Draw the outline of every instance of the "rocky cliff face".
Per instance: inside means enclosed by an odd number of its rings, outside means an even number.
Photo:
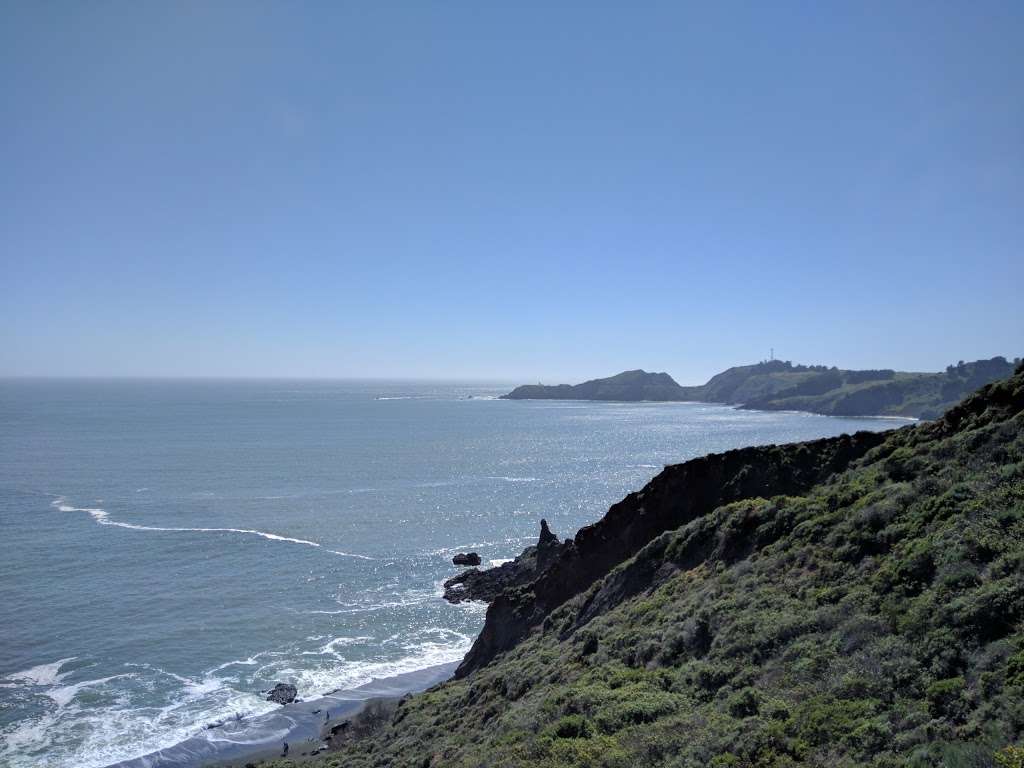
[[[675,529],[723,504],[764,495],[800,493],[851,464],[885,439],[884,433],[860,433],[793,445],[750,448],[710,455],[667,468],[643,488],[614,505],[599,522],[581,529],[574,539],[561,544],[529,577],[519,570],[521,578],[493,596],[483,630],[455,674],[461,678],[513,647],[542,623],[551,611],[588,587],[665,531]]]

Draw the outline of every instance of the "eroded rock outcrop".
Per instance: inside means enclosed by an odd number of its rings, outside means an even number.
[[[472,568],[444,582],[444,598],[450,602],[457,603],[470,600],[490,602],[507,589],[527,584],[535,579],[551,562],[555,561],[564,545],[550,529],[546,521],[542,519],[538,544],[527,548],[515,559],[495,567],[483,570]]]
[[[469,553],[457,553],[452,559],[453,564],[457,566],[479,566],[481,563],[481,559],[478,553],[471,552]]]

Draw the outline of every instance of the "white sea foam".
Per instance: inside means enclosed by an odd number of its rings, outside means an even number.
[[[110,676],[94,680],[88,680],[70,685],[53,688],[45,692],[45,695],[51,699],[57,704],[58,708],[64,707],[71,703],[80,691],[84,689],[100,686],[112,680],[130,676],[126,674]]]
[[[82,681],[69,685],[49,685],[41,692],[53,703],[38,715],[12,724],[0,731],[0,765],[16,768],[33,768],[43,765],[59,768],[98,768],[171,746],[201,731],[206,723],[229,718],[240,712],[255,714],[274,710],[275,705],[265,701],[255,692],[233,690],[228,680],[217,677],[212,671],[197,681],[143,664],[130,666],[149,670],[150,675],[135,672]],[[178,693],[165,706],[132,704],[140,689],[150,692],[162,675],[179,682]],[[105,703],[78,701],[81,690],[102,688]],[[65,675],[39,674],[34,679],[59,683]],[[109,685],[117,679],[130,679],[136,682],[128,687]],[[26,673],[18,673],[20,679],[27,679]]]
[[[331,640],[315,651],[304,652],[303,655],[332,655],[339,659],[344,658],[337,649],[355,645],[359,645],[373,642],[376,638],[369,636],[359,636],[351,637],[343,636]]]
[[[233,666],[253,666],[259,663],[258,659],[264,656],[283,655],[285,652],[273,651],[267,651],[255,654],[243,660],[233,660],[220,665],[214,668],[211,672],[217,672]]]
[[[36,720],[27,720],[2,733],[0,749],[0,763],[15,768],[32,768],[43,765],[59,768],[98,768],[172,746],[200,732],[204,723],[227,718],[240,711],[256,713],[270,711],[277,705],[262,702],[257,695],[234,693],[230,696],[213,701],[201,700],[179,702],[165,707],[134,709],[122,706],[82,709],[73,703],[46,713]],[[70,743],[60,735],[68,728],[74,728],[78,739]]]
[[[71,672],[60,673],[61,666],[76,659],[78,657],[69,657],[51,663],[38,665],[23,671],[8,675],[4,679],[36,686],[46,686],[55,685]]]
[[[325,653],[324,663],[292,672],[294,682],[303,696],[321,695],[366,684],[374,679],[386,678],[462,659],[472,644],[472,637],[446,628],[437,627],[425,629],[418,633],[416,638],[404,640],[399,636],[393,636],[381,642],[382,650],[394,649],[403,651],[403,655],[393,659],[363,660],[345,660],[342,654],[331,652]],[[279,675],[284,674],[285,670],[278,669],[273,673]]]
[[[86,512],[98,523],[132,530],[162,532],[232,533],[236,534],[257,536],[268,540],[285,542],[308,546],[322,549],[326,552],[340,556],[365,560],[376,560],[376,558],[364,555],[329,549],[316,542],[252,529],[192,527],[174,527],[148,526],[112,520],[107,511],[101,508],[87,508],[75,507],[65,503],[65,497],[59,497],[50,504],[62,512]]]
[[[262,731],[248,739],[236,737],[232,738],[216,731],[209,731],[206,735],[206,739],[212,743],[226,743],[245,746],[246,745],[264,745],[267,743],[272,743],[279,742],[287,738],[290,731],[288,727],[274,731]]]
[[[205,724],[231,719],[237,715],[253,716],[278,709],[256,692],[254,681],[287,679],[295,684],[304,698],[356,687],[371,681],[461,659],[472,643],[470,631],[460,632],[437,625],[416,629],[411,636],[398,631],[382,639],[356,634],[316,640],[315,651],[300,653],[298,649],[270,649],[242,659],[230,660],[196,677],[187,677],[147,664],[131,664],[132,672],[65,685],[60,667],[73,659],[64,659],[15,673],[8,678],[38,684],[52,704],[38,715],[14,723],[0,731],[0,764],[12,768],[34,768],[42,763],[55,768],[97,768],[166,748],[201,733],[211,740],[240,739],[217,731],[203,731]],[[85,688],[102,691],[102,701],[84,701],[79,695]],[[167,690],[164,705],[152,701],[153,690]],[[408,600],[415,601],[430,590],[417,590]],[[371,658],[348,658],[348,652],[361,657],[368,650]],[[127,683],[114,685],[119,678]],[[65,738],[73,731],[74,739]]]
[[[208,694],[225,687],[225,681],[208,674],[201,681],[190,680],[186,683],[185,688],[187,695],[192,698],[201,698]]]
[[[36,719],[24,720],[0,731],[0,764],[9,765],[13,768],[33,768],[40,764],[29,754],[51,743],[50,736],[58,721],[58,715],[53,712],[48,712]],[[68,762],[68,766],[73,764]]]

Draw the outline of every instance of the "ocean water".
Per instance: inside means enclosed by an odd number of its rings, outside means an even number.
[[[483,605],[450,606],[439,597],[455,551],[475,550],[487,561],[512,557],[535,539],[542,516],[561,537],[601,517],[608,505],[647,481],[665,465],[723,449],[899,426],[893,419],[846,420],[805,414],[748,412],[703,403],[633,404],[497,400],[512,384],[341,381],[98,381],[0,380],[0,765],[95,768],[173,745],[217,720],[272,711],[258,693],[280,680],[294,682],[303,698],[462,658],[482,624]]]

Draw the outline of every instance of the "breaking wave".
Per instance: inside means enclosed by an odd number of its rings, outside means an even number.
[[[228,533],[257,536],[268,540],[285,542],[317,548],[338,556],[367,560],[376,560],[377,558],[359,554],[329,549],[317,542],[251,529],[228,528],[186,527],[173,527],[149,526],[123,522],[111,519],[108,512],[101,508],[89,508],[77,507],[67,504],[65,497],[59,497],[50,504],[61,512],[86,512],[99,524],[114,526],[131,530],[165,532]]]

